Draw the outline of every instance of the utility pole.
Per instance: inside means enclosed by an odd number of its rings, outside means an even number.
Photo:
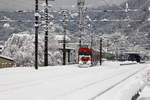
[[[93,36],[91,34],[91,49],[93,46]]]
[[[78,0],[77,3],[78,8],[79,12],[79,19],[80,17],[79,26],[79,47],[81,47],[81,42],[82,44],[81,39],[83,28],[83,22],[84,14],[83,16],[84,8],[85,0]]]
[[[102,64],[102,38],[100,38],[100,67]]]
[[[49,21],[48,16],[49,18],[48,13],[48,1],[56,1],[54,0],[45,0],[45,4],[46,4],[44,11],[45,11],[45,43],[44,56],[44,66],[48,66],[48,22],[49,24],[48,19]]]
[[[38,0],[35,0],[35,68],[37,71],[38,67],[38,30],[39,26],[38,22],[39,18],[38,7]]]
[[[45,10],[45,43],[44,56],[44,66],[48,66],[48,0],[45,0],[46,5],[45,8],[44,12]]]
[[[64,18],[63,19],[63,25],[64,31],[63,44],[63,65],[66,65],[66,26],[67,22],[66,24],[67,15],[67,11],[63,11],[62,13]]]

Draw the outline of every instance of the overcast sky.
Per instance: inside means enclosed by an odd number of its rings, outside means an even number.
[[[0,0],[0,10],[23,10],[34,9],[34,0]],[[86,5],[90,6],[89,7],[93,6],[93,7],[102,5],[106,5],[107,4],[103,1],[107,1],[108,4],[117,4],[117,5],[126,0],[84,0],[86,1]],[[76,1],[78,0],[55,0],[53,3],[54,6],[61,7],[71,7],[71,5],[76,5]],[[38,0],[41,1],[43,0]],[[48,2],[51,3],[53,2]]]

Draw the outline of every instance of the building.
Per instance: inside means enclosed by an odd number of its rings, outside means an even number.
[[[14,60],[11,58],[0,55],[0,68],[4,68],[11,67],[14,65]]]
[[[76,59],[77,56],[75,48],[78,46],[77,44],[69,42],[72,40],[66,35],[66,41],[64,42],[66,42],[65,46],[66,50],[65,49],[66,55],[66,62],[64,63],[69,64],[76,63],[76,61],[77,57]],[[64,43],[63,39],[64,41],[64,35],[57,35],[55,36],[55,40],[57,40],[60,45],[59,51],[60,49],[63,56],[63,50],[64,52],[63,47],[63,41]]]

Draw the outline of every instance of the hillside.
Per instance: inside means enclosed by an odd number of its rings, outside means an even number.
[[[117,32],[127,36],[129,37],[128,39],[131,44],[138,45],[148,44],[149,43],[150,33],[149,34],[150,28],[150,23],[148,19],[150,15],[150,11],[148,11],[148,8],[150,4],[150,0],[130,0],[128,1],[129,5],[129,9],[137,9],[137,11],[131,11],[130,10],[128,14],[125,13],[125,3],[121,4],[120,6],[114,5],[110,7],[103,6],[96,8],[89,8],[85,14],[85,16],[90,16],[88,17],[92,20],[96,20],[98,21],[93,21],[91,22],[87,17],[85,20],[85,34],[82,34],[83,38],[84,41],[85,39],[90,37],[90,34],[94,36],[94,35],[107,34],[112,34]],[[10,35],[11,37],[11,34],[25,31],[29,31],[33,32],[34,26],[33,28],[34,22],[34,12],[6,12],[2,11],[4,12],[0,12],[0,20],[6,20],[4,19],[11,20],[18,20],[15,22],[4,22],[0,23],[0,40],[7,40]],[[79,30],[78,26],[79,20],[78,16],[76,16],[77,11],[71,11],[68,16],[67,29],[67,33],[70,37],[73,43],[78,41],[79,34],[78,31]],[[62,21],[62,14],[60,10],[51,12],[50,11],[49,22],[53,23],[53,27],[49,30],[59,34],[63,35],[63,27],[61,19]],[[40,26],[40,31],[44,31],[44,28],[42,28],[43,24],[44,23],[40,23],[41,27]],[[101,10],[103,12],[96,12],[93,10],[97,10],[97,11]],[[40,16],[44,16],[43,12],[42,11]],[[149,45],[144,48],[150,49]],[[105,19],[110,20],[108,21],[101,21]],[[40,21],[45,20],[41,17]],[[29,20],[32,22],[25,22]],[[90,24],[91,28],[87,26]],[[127,21],[127,16],[129,16]],[[114,21],[116,20],[121,20],[119,21]],[[90,40],[86,41],[89,42]],[[111,10],[113,11],[108,11]],[[139,40],[140,37],[140,42]]]

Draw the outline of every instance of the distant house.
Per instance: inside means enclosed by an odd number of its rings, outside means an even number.
[[[0,55],[0,68],[12,67],[14,64],[14,60],[11,58],[4,56]]]

